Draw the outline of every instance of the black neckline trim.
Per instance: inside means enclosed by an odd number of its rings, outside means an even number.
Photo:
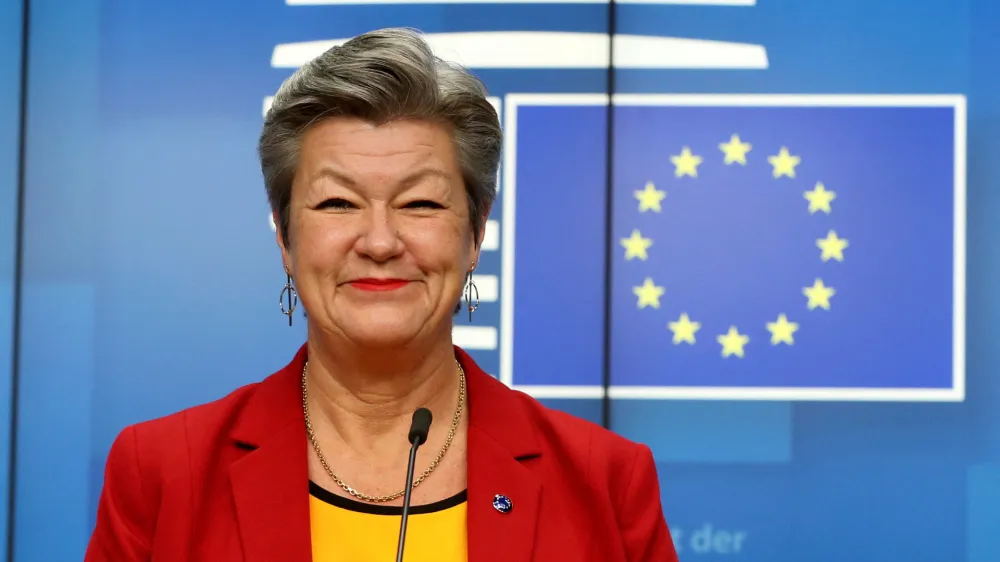
[[[377,515],[389,515],[402,516],[402,506],[391,506],[371,504],[348,498],[333,493],[329,491],[310,480],[309,489],[311,495],[324,502],[340,508],[356,512]],[[463,490],[457,494],[448,498],[427,504],[410,506],[409,513],[412,515],[433,513],[445,510],[459,505],[467,501],[467,490]]]

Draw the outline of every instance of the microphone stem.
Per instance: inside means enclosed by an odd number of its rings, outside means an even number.
[[[411,447],[407,470],[406,483],[404,490],[404,499],[403,503],[396,562],[403,562],[404,545],[411,498],[412,486],[416,456],[418,447],[422,444],[420,438],[416,438]]]

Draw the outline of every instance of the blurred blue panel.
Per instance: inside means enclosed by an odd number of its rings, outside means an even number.
[[[789,481],[793,471],[792,464],[737,464],[738,470],[732,469],[734,465],[660,462],[657,467],[664,513],[672,532],[681,560],[738,560],[742,561],[777,560],[794,560],[797,552],[788,547],[794,536],[796,512],[787,508],[795,502],[796,487]],[[788,557],[774,556],[780,552],[788,552]],[[831,552],[831,559],[836,560],[835,554]],[[814,553],[809,559],[816,560]]]
[[[903,403],[798,403],[794,405],[794,459],[787,483],[794,495],[784,508],[797,515],[792,551],[834,552],[848,533],[854,546],[875,560],[953,560],[965,544],[966,470],[976,437],[970,424],[966,404]],[[908,540],[912,536],[927,537],[925,541]]]
[[[47,560],[58,561],[80,560],[90,535],[91,490],[95,475],[90,473],[90,466],[79,462],[91,455],[91,398],[93,389],[95,356],[93,327],[99,306],[94,287],[86,284],[26,283],[23,296],[22,336],[19,432],[17,454],[17,488],[15,561]],[[59,518],[52,517],[54,505],[59,505]],[[58,431],[51,426],[57,419],[59,424]],[[59,540],[52,540],[52,533],[58,533]],[[99,483],[102,472],[96,475]]]
[[[599,425],[602,423],[603,404],[601,400],[589,399],[540,399],[541,403],[550,408],[556,409]]]
[[[966,462],[962,457],[972,439],[959,435],[964,418],[959,404],[794,404],[793,460],[787,463],[659,463],[664,512],[675,525],[685,532],[711,525],[714,532],[747,533],[739,560],[797,560],[806,552],[813,562],[842,562],[846,537],[850,537],[850,547],[866,560],[959,560],[965,544]]]
[[[997,328],[1000,324],[1000,292],[997,284],[1000,277],[1000,189],[1000,105],[1000,73],[995,70],[1000,54],[1000,3],[992,0],[976,0],[972,8],[970,32],[970,62],[971,74],[969,102],[969,206],[968,325],[969,404],[973,415],[969,425],[984,438],[984,450],[975,460],[1000,460],[1000,354],[996,351]]]
[[[718,402],[639,400],[612,400],[611,429],[627,438],[649,445],[658,463],[786,463],[792,461],[792,408],[788,402]]]
[[[975,465],[969,468],[966,493],[967,501],[966,523],[967,529],[966,562],[995,562],[1000,556],[1000,463]]]
[[[518,105],[517,115],[516,138],[516,211],[513,351],[515,385],[600,385],[602,381],[603,335],[604,224],[606,159],[606,109],[602,106],[542,106]]]
[[[745,43],[766,47],[769,65],[766,70],[707,71],[701,68],[660,71],[625,69],[616,72],[616,87],[619,92],[679,92],[874,93],[953,93],[965,90],[970,70],[970,28],[996,29],[996,19],[970,18],[971,4],[986,4],[991,0],[841,0],[821,3],[798,0],[759,0],[752,6],[727,7],[698,5],[678,6],[618,4],[615,22],[619,33],[659,35]],[[702,59],[717,61],[727,58],[717,53]],[[698,59],[688,52],[688,62]]]
[[[94,188],[99,174],[98,113],[99,13],[97,0],[67,3],[57,0],[39,0],[32,3],[28,97],[28,133],[23,251],[24,256],[19,404],[14,562],[80,560],[89,534],[88,501],[94,481],[90,472],[91,406],[99,334],[94,331],[95,316],[114,295],[102,293],[93,285],[95,247],[103,206]]]
[[[20,100],[22,24],[22,0],[0,0],[0,546],[7,542],[9,478],[11,379],[14,295],[17,210]],[[6,562],[6,549],[0,552],[0,562]]]

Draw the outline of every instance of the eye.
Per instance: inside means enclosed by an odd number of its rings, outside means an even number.
[[[350,209],[353,205],[345,199],[339,198],[332,198],[324,201],[317,205],[316,209]]]
[[[438,209],[443,208],[443,206],[433,201],[427,200],[418,200],[409,203],[404,206],[407,208],[421,208]]]

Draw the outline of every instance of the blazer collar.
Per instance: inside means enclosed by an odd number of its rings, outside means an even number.
[[[262,446],[274,437],[278,429],[290,424],[301,423],[300,428],[304,431],[304,417],[301,404],[301,376],[307,357],[307,345],[302,345],[289,364],[259,383],[248,399],[230,434],[235,441],[253,450]]]
[[[230,479],[244,558],[248,562],[266,562],[283,559],[294,562],[311,560],[311,545],[308,480],[308,453],[304,430],[304,416],[302,411],[300,378],[306,355],[304,345],[287,366],[262,381],[250,396],[231,432],[236,446],[250,451],[230,466]]]
[[[526,396],[510,388],[482,371],[464,350],[456,348],[456,354],[467,375],[469,407],[469,428],[467,444],[467,461],[468,503],[467,510],[468,560],[478,562],[529,562],[532,557],[541,496],[541,483],[536,471],[541,451]],[[510,502],[510,510],[500,509],[506,501]]]
[[[522,396],[482,370],[466,351],[456,346],[455,353],[467,376],[469,411],[469,427],[488,436],[512,458],[524,458],[538,455],[541,451],[539,447],[534,426],[522,401]]]
[[[251,451],[231,466],[231,481],[243,547],[247,562],[264,562],[270,560],[311,560],[308,496],[308,445],[304,432],[300,379],[307,356],[307,346],[303,344],[288,365],[262,381],[248,399],[230,434],[238,446]],[[517,562],[530,560],[541,492],[540,482],[533,472],[534,462],[541,452],[534,424],[524,396],[484,372],[467,352],[456,346],[455,354],[466,374],[468,401],[467,475],[468,487],[468,529],[469,559],[478,562]],[[493,502],[498,494],[510,500],[512,508],[506,512],[496,509]]]

